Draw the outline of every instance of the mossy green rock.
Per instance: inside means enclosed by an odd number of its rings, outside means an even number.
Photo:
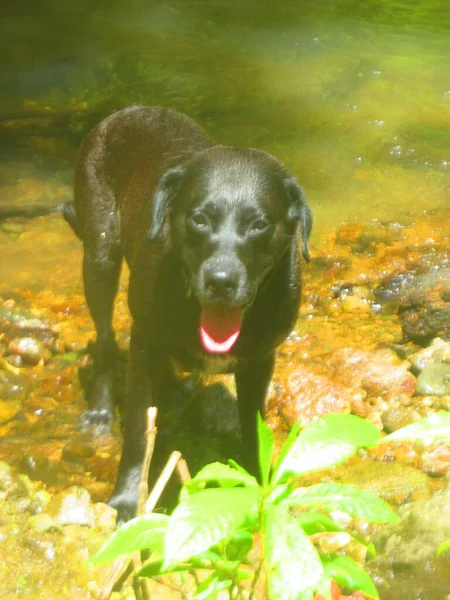
[[[416,387],[416,394],[419,395],[444,396],[450,394],[450,364],[433,362],[425,365],[417,380]]]

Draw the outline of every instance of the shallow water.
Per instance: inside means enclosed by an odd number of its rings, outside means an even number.
[[[405,219],[410,211],[429,210],[449,203],[450,161],[450,44],[448,33],[450,10],[444,3],[428,1],[363,2],[287,1],[267,5],[251,0],[231,5],[223,0],[144,3],[100,2],[95,10],[80,2],[30,4],[27,13],[4,15],[2,37],[4,86],[0,101],[0,183],[0,211],[6,207],[55,204],[71,195],[71,166],[78,144],[91,126],[107,114],[129,103],[162,104],[185,112],[200,122],[219,143],[259,147],[276,155],[299,177],[314,209],[316,234],[347,219]]]
[[[169,0],[149,3],[143,0],[102,0],[93,4],[87,0],[46,1],[2,9],[0,43],[0,319],[0,356],[7,351],[10,312],[38,317],[60,336],[51,361],[22,369],[18,380],[1,369],[0,389],[0,458],[45,484],[52,493],[73,485],[85,485],[94,500],[106,500],[112,490],[120,444],[119,428],[93,442],[90,435],[80,431],[76,421],[86,406],[78,375],[87,361],[84,349],[94,333],[81,288],[81,245],[58,214],[30,219],[3,217],[15,211],[27,213],[56,205],[71,198],[72,165],[78,147],[88,130],[106,115],[128,104],[161,104],[185,112],[199,122],[219,143],[259,147],[279,157],[304,185],[315,218],[311,265],[305,268],[305,295],[298,329],[280,349],[274,389],[282,389],[293,370],[312,367],[325,373],[327,357],[337,348],[351,346],[371,352],[400,341],[401,331],[398,315],[373,311],[370,299],[374,286],[394,273],[449,265],[450,211],[450,7],[438,0],[341,0],[279,0],[275,3],[248,0],[232,3],[221,0]],[[204,447],[195,428],[188,424],[189,431],[170,441],[171,450],[183,442],[203,460],[210,452],[229,457],[230,439],[218,440],[207,432]],[[126,348],[129,328],[125,271],[115,313],[119,344]],[[334,233],[344,221],[361,221],[366,242],[359,248],[340,241]],[[355,286],[362,297],[332,292],[347,282]],[[222,429],[228,418],[215,409]],[[17,411],[15,419],[5,414],[6,409]],[[408,228],[384,224],[392,221]]]

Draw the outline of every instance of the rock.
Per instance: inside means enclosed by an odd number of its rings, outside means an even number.
[[[406,272],[404,273],[397,273],[394,275],[390,275],[381,281],[380,285],[374,290],[374,295],[377,302],[384,305],[393,305],[398,304],[403,293],[411,286],[415,276],[411,273]]]
[[[425,346],[432,338],[440,337],[446,340],[450,340],[450,269],[444,268],[416,276],[402,294],[400,300],[399,313],[401,320],[404,338]]]
[[[369,396],[393,397],[402,394],[413,395],[415,388],[415,378],[408,370],[408,363],[399,362],[395,354],[382,351],[372,353],[362,350],[358,350],[351,348],[342,348],[333,353],[328,362],[336,377],[347,386],[355,388],[363,388]]]
[[[31,503],[29,508],[34,514],[38,514],[42,513],[50,501],[51,497],[49,493],[45,490],[39,490],[31,497]]]
[[[305,425],[326,414],[333,412],[341,412],[350,413],[352,404],[352,397],[356,392],[326,377],[306,368],[298,368],[287,379],[287,393],[283,397],[273,396],[268,398],[267,411],[272,418],[276,414],[286,427],[290,427],[299,420]]]
[[[400,505],[413,500],[423,500],[429,498],[431,494],[431,488],[429,478],[423,471],[412,466],[397,462],[365,461],[339,467],[337,471],[337,479],[347,484],[352,484],[372,492],[381,497],[385,501],[394,505]]]
[[[63,526],[68,525],[82,525],[90,527],[94,527],[95,523],[95,517],[94,508],[89,494],[85,489],[74,486],[67,490],[56,495],[52,499],[49,503],[46,509],[46,513],[52,517],[57,523]]]
[[[27,501],[25,505],[28,506],[28,502],[34,493],[34,488],[32,483],[26,475],[20,474],[14,478],[13,483],[7,490],[6,495],[8,499],[17,503],[18,499],[24,499]]]
[[[37,514],[28,518],[27,523],[28,528],[35,532],[40,533],[57,530],[61,530],[61,525],[57,523],[47,514]]]
[[[445,600],[450,592],[450,564],[446,553],[436,558],[436,551],[439,545],[450,537],[450,487],[436,492],[429,500],[412,502],[399,509],[400,523],[385,525],[376,532],[373,539],[378,554],[368,565],[382,574],[387,584],[382,596],[383,600],[436,600]]]
[[[311,258],[311,263],[310,263],[313,267],[317,267],[322,270],[332,270],[334,271],[342,269],[342,270],[350,268],[352,264],[351,258],[347,256],[325,255],[318,255]]]
[[[16,338],[11,341],[8,347],[8,352],[11,354],[16,354],[20,356],[25,364],[36,365],[41,361],[48,362],[52,357],[51,353],[38,339],[31,337],[24,337],[20,338]]]
[[[335,553],[343,549],[350,544],[353,540],[352,536],[346,532],[330,532],[329,534],[318,537],[317,542],[317,549],[322,553]]]
[[[337,245],[345,245],[350,246],[353,252],[358,253],[364,252],[370,254],[376,250],[377,246],[384,245],[390,245],[395,242],[403,239],[403,227],[397,223],[386,223],[374,220],[370,224],[350,223],[343,223],[336,232],[335,241]]]
[[[437,443],[437,445],[431,447],[427,447],[422,454],[422,469],[427,473],[434,476],[442,476],[447,474],[450,464],[450,446],[441,443]]]
[[[359,312],[360,313],[367,313],[371,312],[371,304],[367,298],[362,298],[356,295],[346,295],[341,301],[341,308],[344,312],[351,313]]]
[[[32,455],[24,456],[20,463],[20,468],[25,473],[34,481],[41,481],[49,485],[54,485],[58,482],[59,474],[58,469],[55,463],[46,456],[41,456],[30,454]]]
[[[34,317],[30,318],[21,313],[8,311],[3,311],[0,305],[0,332],[4,333],[9,339],[18,338],[31,337],[40,341],[48,348],[52,348],[58,337],[58,333],[56,327],[52,327],[48,324]]]
[[[22,406],[20,402],[14,401],[8,401],[0,400],[0,424],[2,424],[12,420],[20,413]]]
[[[336,230],[335,241],[336,245],[352,245],[357,244],[365,228],[363,224],[357,223],[344,223]]]
[[[417,379],[416,388],[416,394],[418,395],[445,396],[450,394],[450,364],[429,362],[425,366]]]
[[[422,417],[413,407],[407,406],[396,405],[394,406],[389,406],[381,415],[383,426],[383,430],[387,433],[391,433],[418,420]]]
[[[0,462],[0,491],[5,491],[9,489],[14,483],[14,478],[12,474],[10,466],[4,462]]]
[[[89,458],[95,454],[94,448],[90,445],[86,443],[74,441],[70,441],[63,449],[62,454],[62,458],[67,461],[82,462]]]
[[[102,529],[107,531],[111,531],[116,527],[117,511],[113,508],[107,504],[100,502],[94,503],[94,511],[95,515],[96,525]]]
[[[4,222],[0,224],[0,229],[6,233],[11,235],[13,237],[17,237],[25,231],[25,229],[24,225],[16,222]]]
[[[432,341],[431,345],[424,349],[409,355],[408,359],[411,363],[412,370],[416,373],[420,373],[428,363],[446,363],[450,364],[450,342],[445,341],[440,338],[437,338]]]

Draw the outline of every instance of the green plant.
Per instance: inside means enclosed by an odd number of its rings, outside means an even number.
[[[90,561],[96,564],[139,550],[148,550],[151,556],[137,575],[141,577],[152,577],[176,571],[194,574],[196,583],[195,600],[215,598],[220,591],[227,590],[230,598],[254,598],[257,584],[265,586],[267,598],[279,600],[312,600],[316,592],[330,599],[331,579],[347,589],[361,589],[367,596],[379,598],[369,575],[351,558],[318,552],[310,537],[341,529],[326,513],[337,509],[372,522],[393,522],[398,518],[387,504],[374,495],[350,485],[327,483],[295,488],[296,478],[311,471],[334,466],[351,456],[361,447],[377,444],[381,433],[370,423],[352,415],[330,414],[310,424],[300,432],[300,425],[294,427],[272,467],[274,443],[272,432],[262,419],[258,418],[259,457],[262,484],[232,460],[229,465],[218,463],[209,464],[183,486],[179,502],[172,515],[150,514],[135,518],[118,529]]]

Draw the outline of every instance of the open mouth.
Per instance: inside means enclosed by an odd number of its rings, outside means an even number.
[[[221,354],[229,352],[236,342],[239,336],[242,324],[242,309],[237,308],[210,306],[202,306],[200,321],[200,336],[202,344],[205,350],[210,353]]]

